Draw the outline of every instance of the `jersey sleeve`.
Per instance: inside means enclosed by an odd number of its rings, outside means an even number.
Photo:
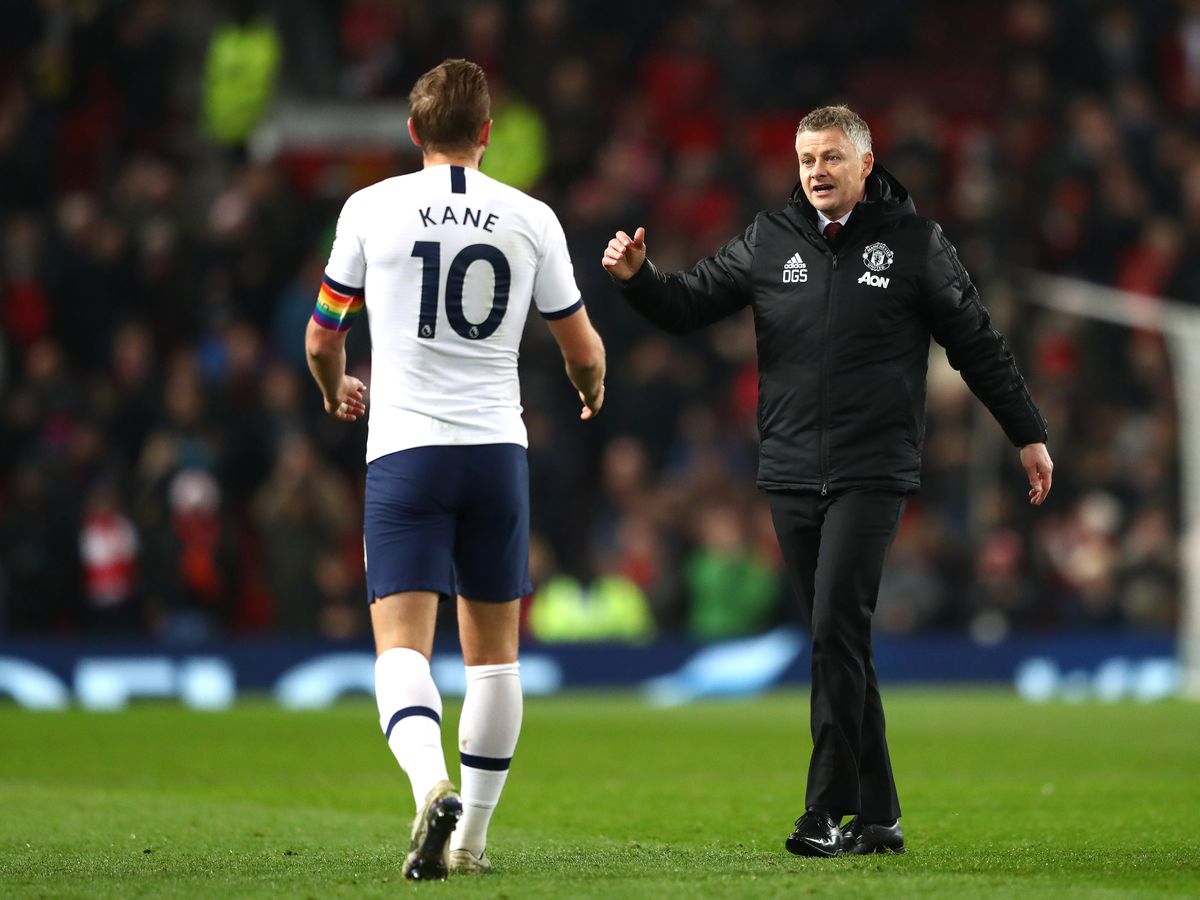
[[[583,304],[581,293],[575,281],[564,231],[556,216],[547,208],[539,261],[533,287],[534,304],[543,318],[552,319],[563,318],[577,311]]]
[[[361,235],[357,226],[352,197],[344,206],[338,221],[335,237],[312,318],[319,326],[336,331],[347,331],[361,313],[365,304],[364,284],[366,263]]]

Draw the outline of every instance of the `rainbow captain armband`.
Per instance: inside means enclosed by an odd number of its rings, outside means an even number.
[[[325,276],[321,285],[312,318],[321,327],[336,331],[346,331],[352,326],[364,308],[364,289],[347,287]]]

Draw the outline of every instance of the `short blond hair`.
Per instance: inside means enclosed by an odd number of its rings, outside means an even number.
[[[832,105],[811,110],[800,122],[796,133],[797,139],[802,132],[817,132],[835,128],[840,129],[862,155],[872,150],[872,142],[870,130],[864,120],[846,105]]]
[[[415,131],[425,149],[443,152],[457,152],[470,151],[476,147],[481,127],[490,117],[490,95],[485,74],[481,66],[464,59],[448,59],[420,76],[409,95],[410,113]]]

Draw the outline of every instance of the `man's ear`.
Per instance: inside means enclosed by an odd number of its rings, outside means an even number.
[[[866,178],[870,174],[873,169],[874,159],[873,151],[868,151],[862,156],[863,164],[862,178]]]
[[[486,147],[490,144],[493,120],[489,119],[482,124],[479,135],[478,142],[481,147]]]
[[[407,121],[407,127],[410,138],[415,146],[422,147],[422,142],[414,127],[413,119],[410,116]]]

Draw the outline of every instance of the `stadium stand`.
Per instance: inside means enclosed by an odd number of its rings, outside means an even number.
[[[359,185],[420,166],[412,149],[263,153],[250,139],[273,93],[291,103],[399,103],[418,73],[449,55],[478,60],[496,83],[497,107],[523,110],[514,146],[545,140],[543,164],[517,170],[562,217],[589,310],[611,351],[608,402],[594,429],[580,430],[550,337],[533,322],[523,350],[533,367],[525,385],[539,582],[576,591],[617,576],[653,614],[655,629],[713,638],[763,630],[793,617],[768,519],[754,487],[756,386],[751,322],[738,316],[685,341],[666,341],[638,322],[609,285],[598,260],[612,228],[645,222],[662,267],[686,266],[736,233],[756,210],[783,204],[796,179],[791,132],[810,105],[842,100],[863,111],[875,132],[877,153],[953,239],[1001,328],[1008,333],[1049,422],[1057,469],[1053,499],[1036,518],[1023,506],[1024,478],[999,432],[936,353],[931,369],[924,491],[909,503],[885,578],[877,624],[888,633],[966,629],[983,641],[1014,631],[1094,628],[1171,631],[1179,617],[1177,417],[1170,364],[1160,336],[1040,311],[1029,303],[1021,271],[1034,268],[1194,303],[1200,292],[1200,6],[1182,2],[874,2],[873,14],[818,21],[805,5],[766,0],[639,3],[613,18],[599,2],[502,2],[106,0],[11,4],[0,46],[0,635],[144,633],[175,640],[264,632],[361,638],[364,628],[359,502],[364,429],[329,422],[305,375],[302,341],[340,202]],[[734,582],[746,595],[742,615],[721,615],[713,598]],[[366,334],[354,334],[350,359],[363,364]],[[226,80],[249,69],[253,84],[241,91]]]

